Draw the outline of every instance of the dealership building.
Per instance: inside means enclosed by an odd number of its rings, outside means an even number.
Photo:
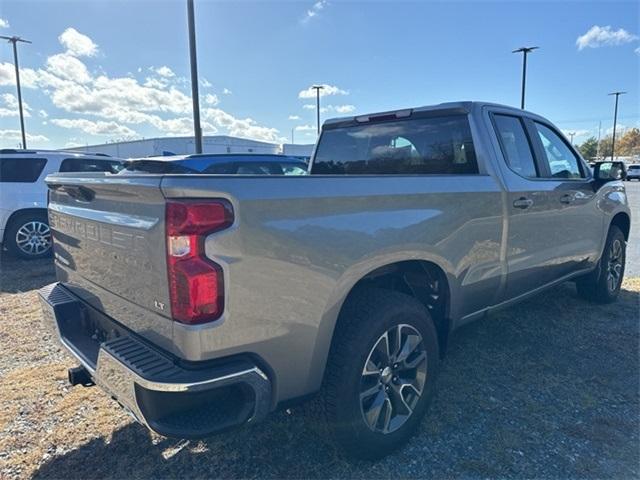
[[[111,156],[123,158],[134,158],[174,154],[190,154],[195,153],[195,143],[193,137],[162,137],[84,146],[74,147],[73,150],[91,153],[103,153]],[[245,153],[268,154],[282,154],[298,156],[311,156],[315,144],[281,144],[265,142],[229,136],[217,135],[215,136],[203,136],[203,153]]]

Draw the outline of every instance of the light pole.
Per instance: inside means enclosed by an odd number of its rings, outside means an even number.
[[[612,140],[611,161],[614,161],[615,145],[616,128],[617,120],[618,102],[619,96],[628,93],[621,91],[617,91],[607,94],[610,95],[615,95],[614,121],[613,126]]]
[[[15,72],[16,78],[17,92],[19,108],[19,113],[21,129],[22,141],[22,148],[27,149],[23,110],[21,91],[18,60],[17,45],[18,42],[27,43],[32,43],[32,42],[21,38],[16,36],[9,37],[5,36],[0,36],[0,39],[4,39],[11,43],[13,47],[14,61]]]
[[[317,134],[319,137],[320,131],[320,91],[325,88],[321,85],[315,85],[311,88],[316,90],[316,99],[317,121]]]
[[[187,0],[188,25],[190,58],[191,76],[192,99],[193,107],[194,132],[195,142],[195,149],[196,153],[202,153],[202,133],[200,120],[199,97],[196,48],[195,24],[194,15],[194,4],[193,0]]]
[[[296,143],[294,141],[294,133],[295,127],[292,127],[291,132],[291,142],[292,144]]]
[[[535,46],[533,47],[521,47],[511,52],[514,53],[523,53],[523,71],[522,76],[521,99],[521,109],[524,109],[525,103],[525,95],[526,77],[527,59],[527,55],[534,50],[540,47]]]
[[[573,141],[575,134],[575,132],[568,132],[568,134],[570,138],[570,142],[573,147]]]

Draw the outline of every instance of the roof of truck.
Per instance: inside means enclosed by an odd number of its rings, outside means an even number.
[[[417,107],[411,107],[388,111],[380,112],[375,112],[352,116],[327,119],[323,124],[328,125],[352,121],[365,121],[371,117],[383,117],[389,115],[398,115],[399,118],[406,117],[415,112],[436,111],[438,110],[459,111],[459,113],[469,113],[475,107],[483,107],[485,106],[498,107],[502,109],[512,110],[519,113],[526,112],[531,115],[535,115],[534,113],[511,106],[492,102],[478,101],[455,101]]]

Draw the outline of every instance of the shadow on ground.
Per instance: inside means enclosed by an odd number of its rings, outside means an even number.
[[[55,281],[55,270],[52,258],[48,258],[27,261],[15,258],[5,252],[0,251],[0,293],[18,293],[40,288]]]
[[[110,439],[97,438],[77,449],[52,457],[36,471],[35,478],[68,478],[205,477],[250,478],[437,477],[636,478],[640,475],[639,394],[639,292],[624,290],[618,303],[604,306],[591,304],[578,299],[570,283],[522,304],[467,326],[455,334],[439,379],[439,391],[416,437],[402,450],[377,463],[348,462],[335,455],[331,447],[314,433],[314,402],[289,413],[277,412],[263,423],[198,442],[183,442],[165,439],[154,442],[144,428],[132,423],[113,433]],[[632,288],[639,290],[637,281]]]

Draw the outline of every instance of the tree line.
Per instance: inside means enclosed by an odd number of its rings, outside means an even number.
[[[583,157],[588,160],[596,160],[611,156],[612,136],[608,135],[600,140],[599,147],[597,138],[593,136],[589,137],[581,144],[577,146]],[[622,136],[616,136],[615,153],[615,157],[624,156],[640,156],[640,128],[632,128],[627,130]]]

